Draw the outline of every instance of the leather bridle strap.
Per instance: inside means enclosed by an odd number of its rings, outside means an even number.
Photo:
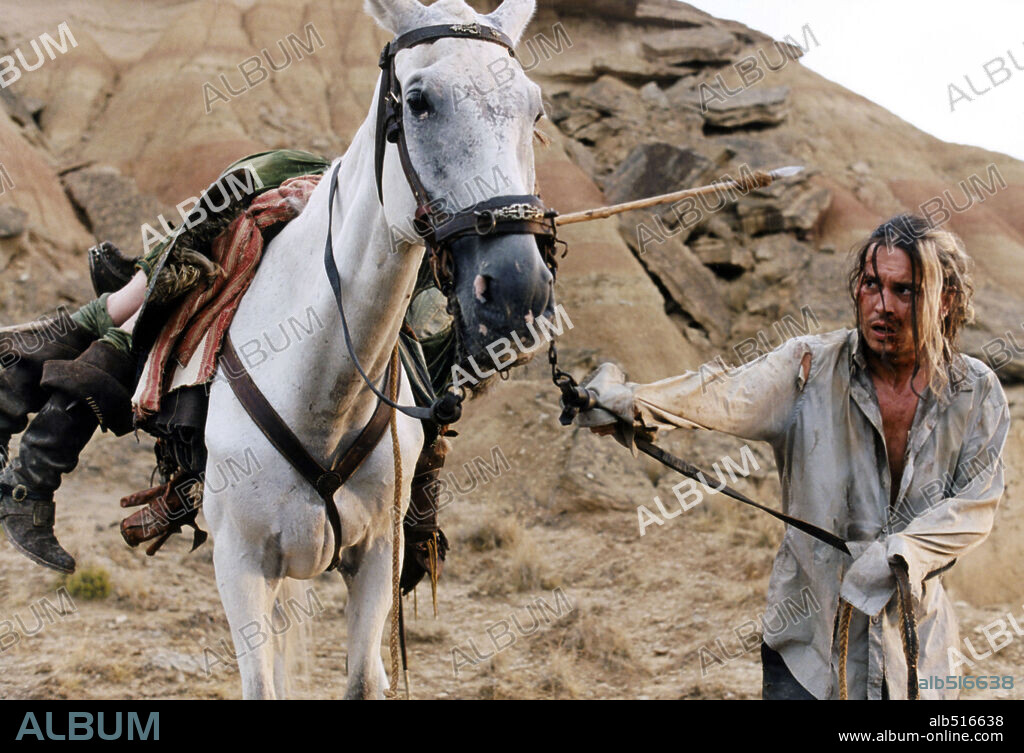
[[[397,38],[384,47],[379,63],[382,73],[378,96],[375,141],[375,175],[379,200],[383,203],[383,166],[387,142],[396,144],[403,171],[416,203],[414,225],[417,232],[424,240],[433,260],[450,241],[479,229],[488,230],[478,234],[530,234],[547,238],[552,243],[558,237],[554,219],[558,213],[547,209],[536,195],[512,195],[495,197],[449,215],[432,200],[411,159],[403,123],[403,102],[401,86],[395,71],[396,56],[399,51],[444,38],[471,39],[499,44],[515,57],[512,40],[497,29],[476,24],[464,25],[456,24],[427,27],[409,32]],[[441,284],[442,293],[449,294],[448,285]]]
[[[411,31],[398,37],[387,44],[382,51],[379,63],[382,73],[378,98],[377,123],[375,149],[375,171],[379,199],[383,202],[382,175],[386,142],[397,143],[404,171],[417,202],[418,214],[430,204],[429,194],[419,178],[411,162],[402,126],[402,91],[394,69],[397,52],[444,38],[456,38],[471,39],[499,44],[507,49],[510,56],[515,57],[513,41],[506,35],[495,28],[477,24],[446,24],[425,27]]]
[[[331,455],[332,460],[330,468],[326,468],[312,456],[259,389],[241,361],[229,335],[225,333],[220,360],[222,369],[226,376],[233,392],[250,417],[268,440],[305,480],[312,485],[324,501],[326,513],[334,535],[334,551],[328,571],[340,565],[341,523],[334,496],[338,490],[355,472],[376,446],[387,428],[392,412],[390,407],[379,401],[370,419],[347,450],[342,454],[340,444]],[[401,370],[388,368],[387,385],[401,378]]]
[[[553,224],[554,214],[544,206],[543,202],[535,195],[513,195],[497,197],[477,203],[471,210],[459,212],[437,220],[442,224],[435,228],[431,227],[425,237],[437,245],[443,245],[465,235],[487,236],[492,235],[525,234],[555,236]]]

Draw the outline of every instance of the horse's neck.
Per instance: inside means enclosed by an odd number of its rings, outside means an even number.
[[[366,422],[376,400],[364,386],[347,351],[337,306],[325,273],[323,257],[328,223],[331,168],[311,196],[306,209],[267,246],[257,274],[245,296],[230,329],[232,340],[261,390],[298,435],[308,441],[327,440],[320,450],[329,450],[342,435]],[[342,159],[333,216],[334,257],[340,274],[347,320],[355,351],[366,373],[380,385],[409,303],[419,263],[419,254],[412,250],[394,254],[374,184],[372,112]]]

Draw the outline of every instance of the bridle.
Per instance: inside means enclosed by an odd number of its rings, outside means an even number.
[[[416,201],[414,226],[418,235],[423,239],[429,264],[438,287],[448,300],[450,311],[458,317],[458,306],[454,294],[454,263],[451,248],[453,242],[467,235],[485,236],[515,234],[535,235],[544,262],[554,277],[557,269],[556,250],[558,241],[555,222],[556,212],[547,208],[537,194],[497,196],[457,212],[444,212],[444,200],[434,200],[412,164],[403,123],[403,105],[401,85],[394,69],[397,52],[445,38],[471,39],[502,45],[514,59],[513,42],[498,29],[474,23],[434,25],[414,30],[397,37],[384,47],[379,62],[382,74],[378,97],[375,133],[375,175],[379,200],[383,203],[382,175],[387,143],[396,143],[404,174]],[[339,163],[331,173],[328,227],[324,263],[341,318],[346,346],[360,376],[380,401],[413,418],[432,421],[441,426],[456,422],[461,415],[461,404],[465,397],[465,388],[440,395],[429,408],[399,405],[384,395],[367,375],[355,353],[343,305],[341,284],[333,249],[333,218]]]
[[[556,239],[555,212],[547,208],[537,194],[496,196],[470,208],[451,213],[444,212],[444,199],[433,200],[414,167],[409,152],[404,125],[402,89],[395,70],[397,54],[401,51],[444,38],[459,38],[490,42],[502,46],[515,59],[513,43],[504,33],[494,28],[474,23],[434,25],[410,31],[389,42],[382,51],[379,63],[382,75],[378,97],[375,139],[375,173],[379,199],[383,202],[382,174],[387,142],[397,145],[402,168],[416,201],[414,224],[417,234],[424,240],[430,264],[440,291],[450,299],[453,286],[451,243],[466,235],[534,234],[546,264],[554,271],[554,246]]]

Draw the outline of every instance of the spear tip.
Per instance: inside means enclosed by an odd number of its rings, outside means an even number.
[[[804,166],[785,166],[773,170],[769,173],[773,179],[777,179],[794,176],[804,171]]]

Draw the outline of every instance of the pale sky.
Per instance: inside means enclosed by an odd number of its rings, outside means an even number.
[[[780,40],[788,34],[803,46],[805,24],[809,24],[818,45],[808,37],[809,50],[801,60],[801,64],[880,105],[924,131],[946,141],[979,146],[1024,160],[1024,69],[1024,53],[1024,0],[804,0],[688,0],[689,4],[720,18],[734,19]],[[994,86],[982,66],[1001,57],[1008,72],[1000,72],[998,59],[988,66],[998,86]],[[955,93],[951,111],[949,84],[957,86],[971,101]]]

